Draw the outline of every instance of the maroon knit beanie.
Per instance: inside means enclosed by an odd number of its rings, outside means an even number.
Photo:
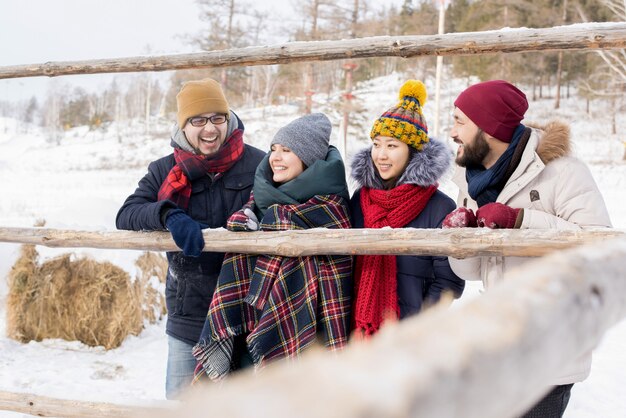
[[[510,143],[514,131],[521,122],[528,107],[528,103],[524,93],[508,82],[501,80],[493,80],[472,85],[460,94],[454,103],[464,114],[486,133],[503,142]]]

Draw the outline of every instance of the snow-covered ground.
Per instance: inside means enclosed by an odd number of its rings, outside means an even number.
[[[142,124],[109,127],[105,130],[90,131],[86,128],[76,128],[65,133],[58,146],[41,128],[19,125],[14,120],[0,119],[0,226],[32,227],[36,220],[45,219],[47,227],[86,230],[115,230],[114,220],[117,210],[145,172],[148,162],[170,152],[169,137],[170,121],[154,121],[149,135],[144,133]],[[6,337],[6,276],[18,255],[19,245],[0,243],[0,391],[23,392],[60,398],[127,403],[164,399],[166,344],[163,321],[149,326],[137,337],[129,337],[120,348],[107,351],[102,348],[92,348],[75,341],[50,340],[21,344]],[[541,122],[553,117],[560,117],[570,122],[577,155],[587,162],[604,196],[615,227],[626,229],[626,161],[622,160],[626,128],[626,116],[618,115],[618,130],[622,136],[610,134],[609,110],[604,102],[592,102],[592,115],[586,115],[584,102],[576,98],[562,100],[560,111],[553,110],[553,98],[532,102],[526,120]],[[609,331],[596,351],[591,376],[585,382],[575,385],[566,417],[626,417],[626,398],[622,395],[626,378],[626,319]],[[357,118],[362,124],[349,130],[348,159],[357,149],[366,146],[369,129],[374,118],[395,103],[398,89],[407,76],[394,75],[359,85],[356,95],[363,110]],[[265,150],[277,129],[298,115],[298,108],[294,106],[236,109],[246,124],[246,141]],[[99,260],[108,260],[134,274],[134,261],[141,252],[128,250],[56,249],[37,247],[42,260],[70,250],[79,255],[87,254]],[[441,101],[444,107],[441,125],[444,133],[449,124],[453,98],[465,87],[463,80],[448,82]],[[341,116],[333,105],[338,98],[320,98],[316,110],[326,112],[335,123],[332,143],[343,149],[339,123]],[[447,178],[440,186],[454,198],[457,191]],[[427,121],[433,126],[433,111],[431,102],[425,109]],[[474,297],[478,289],[472,284],[464,298]],[[0,411],[0,416],[17,416],[21,414]],[[434,83],[426,82],[431,90]]]

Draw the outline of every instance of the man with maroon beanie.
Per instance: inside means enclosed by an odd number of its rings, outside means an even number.
[[[191,384],[196,363],[191,351],[200,336],[224,258],[224,253],[203,251],[204,243],[202,228],[225,228],[227,219],[248,201],[254,178],[256,168],[265,155],[263,151],[244,143],[244,125],[235,113],[231,110],[219,83],[211,78],[185,82],[177,96],[177,123],[170,142],[173,152],[149,164],[147,174],[140,180],[137,189],[126,200],[117,214],[116,225],[118,229],[133,230],[168,230],[180,251],[167,252],[168,266],[165,293],[168,314],[166,328],[168,339],[168,354],[166,376],[166,398],[176,398],[179,392]]]
[[[587,227],[612,227],[604,201],[590,172],[584,163],[570,155],[569,127],[562,122],[552,121],[543,126],[526,126],[521,123],[528,108],[528,103],[525,94],[515,86],[503,80],[493,80],[472,85],[460,94],[455,102],[454,123],[450,136],[459,145],[455,161],[459,167],[453,179],[459,188],[458,208],[447,216],[441,225],[445,228],[472,227],[536,229],[579,229]],[[548,394],[526,413],[525,417],[561,417],[565,411],[573,384],[582,381],[589,375],[591,364],[591,353],[587,353],[549,382]],[[496,256],[492,257],[477,257],[460,260],[449,257],[451,267],[458,276],[466,280],[482,280],[484,287],[488,289],[504,279],[508,270],[529,260],[529,258]]]

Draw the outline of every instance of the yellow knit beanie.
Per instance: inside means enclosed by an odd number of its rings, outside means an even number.
[[[191,117],[206,113],[219,113],[229,115],[229,106],[219,83],[212,79],[206,78],[201,80],[188,81],[182,87],[176,97],[177,101],[177,118],[178,124],[181,129],[185,126],[187,120]]]
[[[402,86],[399,93],[399,97],[400,101],[393,107],[389,109],[379,118],[375,121],[369,137],[373,139],[377,136],[385,136],[395,138],[421,151],[424,144],[429,142],[427,125],[422,112],[422,107],[425,103],[427,98],[427,93],[425,85],[421,81],[415,80],[408,80]]]

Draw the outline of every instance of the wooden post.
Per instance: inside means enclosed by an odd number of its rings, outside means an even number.
[[[344,100],[343,113],[342,135],[343,145],[343,156],[344,160],[347,160],[348,148],[348,130],[350,117],[350,113],[352,106],[351,102],[355,97],[352,92],[353,84],[352,77],[354,69],[358,68],[358,64],[351,62],[347,62],[342,65],[345,72],[345,76],[346,84],[345,93],[342,95]]]
[[[443,67],[443,56],[438,55],[436,59],[436,67],[435,90],[435,116],[434,127],[432,134],[435,138],[440,138],[440,95],[441,75]],[[444,33],[445,11],[445,0],[439,0],[439,9],[438,32],[440,35]],[[423,102],[421,105],[424,106]]]

